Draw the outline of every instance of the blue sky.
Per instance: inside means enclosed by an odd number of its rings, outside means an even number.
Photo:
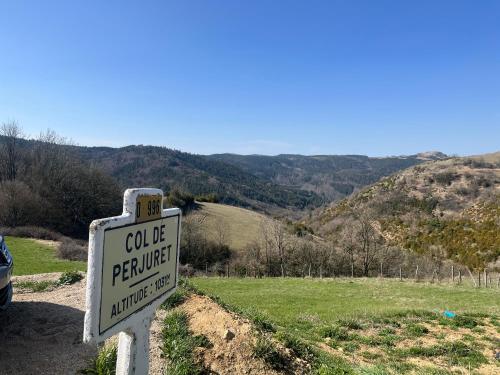
[[[365,154],[377,156],[413,153],[426,150],[439,150],[452,154],[475,154],[500,150],[500,1],[354,1],[210,1],[45,1],[0,0],[0,122],[15,120],[32,136],[49,127],[80,144],[118,146],[133,144],[155,144],[197,153],[235,152],[240,153]]]

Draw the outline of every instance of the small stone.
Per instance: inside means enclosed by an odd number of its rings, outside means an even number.
[[[232,330],[228,329],[227,329],[224,334],[223,337],[226,341],[230,341],[231,340],[235,337],[235,333]]]

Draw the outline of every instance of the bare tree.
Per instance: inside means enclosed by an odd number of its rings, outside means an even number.
[[[270,252],[265,255],[269,257],[269,261],[271,261],[271,251],[275,252],[278,256],[280,267],[280,273],[282,277],[286,277],[286,254],[287,250],[286,245],[286,232],[284,227],[282,223],[276,220],[270,219],[264,219],[261,226],[262,231],[262,235],[266,246],[270,246],[265,250]]]
[[[263,219],[260,224],[260,233],[263,247],[264,251],[266,270],[266,275],[269,277],[272,273],[271,268],[272,258],[271,249],[272,247],[270,231],[268,224],[269,219]]]
[[[201,255],[203,258],[203,262],[207,263],[206,249],[205,242],[206,244],[206,239],[204,235],[204,224],[206,219],[206,215],[194,214],[189,214],[184,216],[182,226],[182,232],[181,245],[183,250],[182,256],[185,264],[187,260],[191,260]],[[198,254],[201,250],[202,254]]]
[[[434,266],[433,272],[432,275],[432,281],[433,283],[436,277],[439,283],[440,280],[441,269],[443,264],[443,263],[446,258],[446,253],[444,248],[440,245],[430,245],[428,248],[428,254],[430,257]]]
[[[32,192],[30,188],[22,181],[17,180],[15,181],[5,181],[0,184],[0,224],[11,227],[15,227],[19,225],[28,225],[36,223],[41,218],[44,207],[43,203],[38,195]]]
[[[265,266],[264,261],[262,258],[262,249],[260,244],[256,240],[246,246],[244,254],[245,262],[247,268],[254,277],[261,277],[264,271]]]
[[[278,254],[279,258],[281,272],[281,276],[284,277],[286,276],[286,268],[285,263],[286,251],[285,234],[285,230],[283,225],[279,221],[275,221],[271,223],[272,237],[273,243],[276,250]]]
[[[226,226],[222,220],[218,218],[215,222],[214,229],[215,238],[216,242],[219,247],[227,246],[228,244],[228,237],[229,235],[227,226]]]
[[[0,129],[0,136],[3,137],[0,149],[0,160],[1,166],[0,175],[0,179],[4,179],[12,181],[16,179],[21,162],[21,151],[19,142],[24,136],[22,129],[17,122],[13,121],[7,123],[3,123]]]
[[[344,253],[347,257],[349,261],[351,270],[351,277],[354,277],[354,267],[356,248],[355,235],[353,226],[351,221],[343,227],[339,240],[341,248]]]
[[[359,250],[362,262],[363,276],[367,277],[369,274],[369,269],[375,258],[377,254],[377,250],[379,245],[381,241],[380,237],[373,227],[371,223],[370,216],[366,215],[358,215],[356,222],[357,226],[357,236],[359,243]]]

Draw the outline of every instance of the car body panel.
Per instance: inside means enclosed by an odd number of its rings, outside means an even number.
[[[0,235],[0,309],[4,309],[10,304],[12,297],[12,287],[11,278],[13,271],[13,259],[5,242],[4,237]]]

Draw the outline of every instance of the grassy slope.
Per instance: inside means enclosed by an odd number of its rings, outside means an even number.
[[[418,284],[391,280],[364,279],[348,280],[272,279],[234,279],[196,278],[191,280],[200,290],[214,296],[255,320],[262,321],[262,311],[279,331],[273,336],[296,354],[311,361],[314,374],[363,374],[392,375],[399,374],[428,375],[450,375],[460,373],[483,374],[498,373],[500,365],[492,356],[498,346],[500,296],[498,289],[474,289],[462,286]],[[443,318],[442,313],[446,308],[458,313],[454,319]],[[320,351],[308,350],[304,343],[313,343]],[[270,356],[266,361],[272,366],[276,361]]]
[[[14,275],[25,275],[42,273],[72,271],[77,270],[86,271],[86,263],[78,261],[69,261],[56,258],[54,249],[48,246],[38,243],[34,240],[25,238],[6,237],[6,242],[14,259]]]
[[[259,234],[259,227],[265,216],[250,210],[226,205],[210,203],[200,203],[201,208],[198,213],[207,215],[206,224],[207,232],[212,235],[216,232],[217,223],[221,223],[227,229],[228,243],[231,247],[238,251],[242,250],[247,245],[258,238]]]
[[[302,319],[305,315],[316,315],[323,323],[331,323],[340,318],[353,317],[364,318],[414,309],[431,311],[437,309],[441,311],[449,309],[458,313],[482,313],[500,315],[500,294],[498,290],[490,289],[477,289],[445,285],[433,285],[390,280],[364,279],[357,279],[353,282],[345,280],[271,279],[243,279],[195,278],[192,282],[203,291],[220,296],[224,301],[246,309],[256,309],[266,313],[273,321],[282,326],[300,328]]]

